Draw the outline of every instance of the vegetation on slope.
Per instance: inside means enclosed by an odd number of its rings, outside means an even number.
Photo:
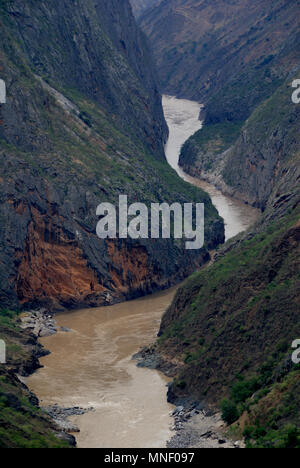
[[[181,361],[177,376],[170,390],[170,399],[192,397],[210,404],[215,408],[221,405],[225,419],[229,424],[236,423],[232,430],[244,434],[249,446],[299,446],[299,380],[300,376],[299,369],[291,360],[293,341],[300,337],[299,304],[300,292],[299,270],[300,264],[300,215],[298,206],[280,219],[271,223],[233,248],[210,267],[192,276],[178,292],[172,305],[163,318],[158,348],[162,354]]]
[[[240,134],[240,131],[243,125],[243,122],[233,122],[225,121],[225,122],[208,125],[204,125],[203,129],[195,133],[182,147],[180,157],[180,164],[188,173],[196,173],[200,160],[201,162],[201,171],[208,172],[216,168],[216,164],[218,161],[218,155],[220,155],[234,144]]]
[[[239,138],[236,143],[228,152],[224,160],[224,168],[222,172],[222,177],[226,184],[241,193],[245,193],[253,203],[264,209],[275,184],[282,176],[282,169],[292,160],[297,161],[295,156],[300,149],[299,125],[300,117],[300,107],[292,103],[291,97],[293,80],[297,75],[293,75],[269,97],[255,109],[243,127]],[[231,171],[234,163],[235,171]]]

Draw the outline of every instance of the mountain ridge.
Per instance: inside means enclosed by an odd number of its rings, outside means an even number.
[[[217,6],[206,0],[197,1],[191,0],[165,0],[145,14],[141,20],[141,26],[148,37],[151,44],[158,70],[162,89],[165,93],[188,99],[196,100],[204,104],[228,82],[234,81],[235,77],[240,75],[243,68],[247,69],[250,65],[259,66],[262,62],[271,60],[273,54],[278,55],[283,43],[297,34],[299,24],[296,12],[299,7],[299,1],[269,0],[262,6],[260,1],[239,1],[222,0]]]

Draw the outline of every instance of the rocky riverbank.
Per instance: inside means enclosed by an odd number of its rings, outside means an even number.
[[[211,411],[205,407],[205,403],[188,399],[178,400],[169,387],[168,396],[168,402],[177,405],[172,414],[174,421],[174,425],[172,429],[175,433],[173,437],[167,443],[167,448],[245,448],[244,441],[232,441],[226,435],[226,425],[222,420],[220,413]],[[171,378],[175,377],[181,365],[179,361],[169,360],[162,356],[157,350],[155,346],[152,347],[143,349],[132,358],[137,361],[137,367],[145,367],[151,369],[156,369],[162,372],[166,375]]]
[[[218,413],[214,414],[203,409],[201,405],[195,403],[186,407],[180,406],[175,409],[172,415],[174,417],[175,423],[173,430],[177,433],[167,443],[167,448],[244,448],[244,444],[241,440],[235,442],[229,439],[226,435],[226,425],[222,420],[221,415]]]
[[[44,412],[48,414],[54,421],[57,426],[64,432],[69,433],[76,433],[80,432],[79,428],[67,419],[73,416],[80,416],[92,411],[94,411],[94,408],[86,408],[88,409],[78,407],[66,408],[59,407],[57,404],[53,406],[47,407],[42,408]]]
[[[50,315],[46,308],[41,308],[43,309],[29,311],[22,314],[20,318],[21,322],[20,328],[27,331],[31,332],[34,336],[38,338],[50,336],[57,332],[57,328],[56,323],[52,315]]]
[[[22,314],[20,318],[21,322],[20,328],[28,331],[32,333],[35,337],[40,338],[51,336],[55,334],[59,331],[67,333],[72,331],[70,329],[63,327],[58,328],[57,324],[53,316],[44,308],[41,309],[29,311]]]

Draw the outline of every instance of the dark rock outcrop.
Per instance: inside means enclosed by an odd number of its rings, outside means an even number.
[[[8,47],[16,47],[14,53],[18,55],[23,65],[27,64],[31,71],[44,78],[57,89],[74,89],[106,110],[126,133],[134,133],[136,137],[147,143],[155,155],[163,157],[163,143],[167,134],[167,128],[164,120],[159,93],[157,89],[151,55],[145,43],[144,37],[134,21],[128,1],[108,0],[87,1],[80,5],[66,0],[61,1],[58,5],[53,2],[40,2],[16,0],[12,2],[5,2],[1,9],[4,29],[2,43],[8,46],[3,48],[12,61]],[[25,96],[20,92],[21,102],[16,102],[18,97],[11,77],[7,75],[5,62],[2,67],[11,99],[3,112],[9,127],[6,132],[7,143],[16,144],[14,137],[18,127],[9,114],[10,106],[18,105],[19,133],[23,129],[30,136],[30,121],[25,121],[22,112],[27,111],[24,100]],[[12,34],[19,47],[9,41],[5,34]],[[26,141],[17,139],[23,146]]]

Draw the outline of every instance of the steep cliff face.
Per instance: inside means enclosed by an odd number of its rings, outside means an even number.
[[[186,254],[182,244],[171,240],[153,241],[104,242],[96,237],[96,208],[102,201],[118,204],[118,194],[127,194],[129,203],[139,201],[148,204],[155,201],[204,201],[206,205],[207,247],[215,245],[224,239],[223,224],[205,193],[190,188],[175,176],[165,162],[163,147],[167,132],[150,55],[133,17],[129,3],[125,0],[72,2],[15,1],[1,2],[1,77],[7,84],[7,103],[1,106],[0,145],[0,248],[1,252],[0,273],[1,288],[0,299],[2,304],[30,306],[42,303],[53,308],[88,306],[107,304],[165,287],[183,278],[207,258],[207,250]]]
[[[273,55],[277,55],[286,41],[292,41],[299,28],[299,1],[267,0],[263,3],[256,0],[223,0],[216,3],[206,0],[165,0],[145,14],[141,20],[141,25],[151,42],[160,76],[163,91],[169,94],[197,100],[204,103],[227,83],[234,82],[236,78],[244,76],[239,86],[247,79],[247,75],[252,73],[252,84],[258,71],[253,69],[272,61]],[[257,80],[258,88],[254,95],[252,88],[252,99],[256,100],[259,96],[260,88],[267,85],[261,78]]]
[[[116,0],[110,1],[101,0],[85,2],[75,2],[63,1],[58,4],[41,2],[37,5],[35,1],[24,2],[16,0],[12,2],[4,2],[2,13],[8,33],[14,38],[14,45],[18,45],[21,56],[33,72],[55,85],[56,89],[75,89],[86,97],[97,103],[108,112],[123,131],[147,142],[153,153],[163,155],[163,144],[167,131],[161,107],[160,97],[156,85],[151,56],[145,44],[143,36],[134,21],[129,3]],[[9,43],[4,37],[4,50]],[[10,92],[10,81],[7,85]]]

